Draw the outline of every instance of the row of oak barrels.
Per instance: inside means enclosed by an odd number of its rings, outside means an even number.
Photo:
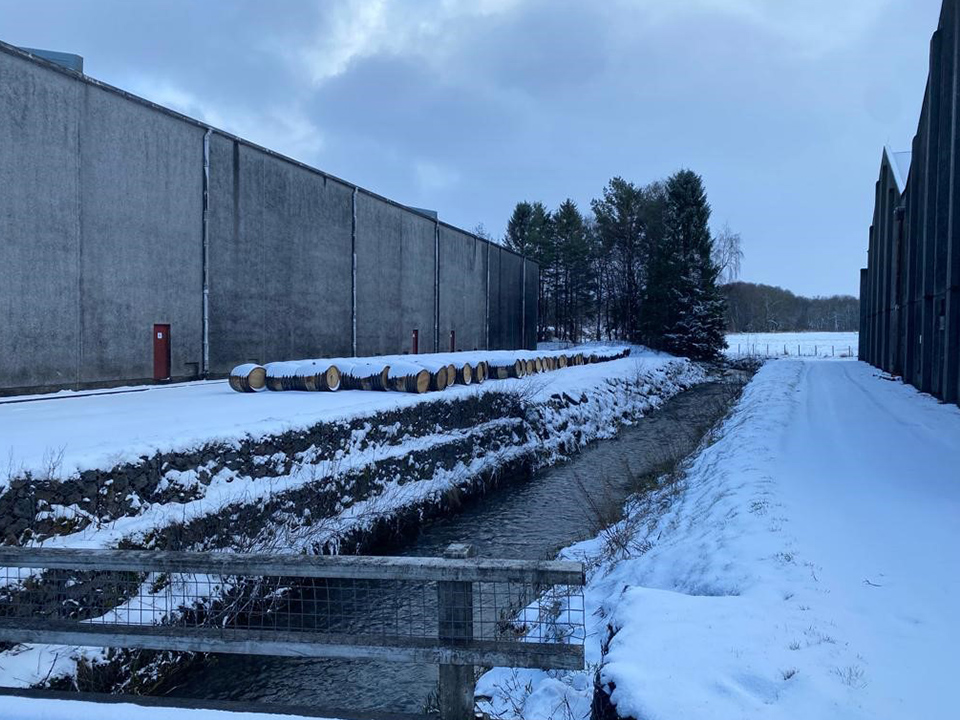
[[[275,362],[264,365],[249,363],[234,367],[229,376],[229,386],[238,392],[251,393],[265,389],[273,391],[337,391],[343,389],[421,393],[440,391],[454,384],[467,385],[482,383],[488,379],[518,378],[568,367],[619,359],[629,355],[630,348],[590,348],[578,351],[511,352],[503,351],[485,353],[467,352],[361,358],[323,359]]]

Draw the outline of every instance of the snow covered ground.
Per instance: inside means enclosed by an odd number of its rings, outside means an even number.
[[[493,670],[481,679],[478,689],[501,717],[550,718],[589,717],[594,668],[601,662],[601,643],[614,631],[599,674],[621,716],[653,720],[688,718],[948,719],[957,717],[960,565],[960,411],[885,378],[864,363],[785,360],[767,363],[752,381],[730,419],[674,481],[631,507],[621,524],[603,536],[566,550],[564,556],[585,559],[592,565],[586,597],[588,623],[586,673]],[[627,534],[628,553],[615,551]]]
[[[63,473],[82,466],[108,467],[141,453],[191,448],[214,439],[240,438],[352,416],[365,416],[413,403],[444,402],[471,394],[514,390],[522,394],[530,412],[528,418],[497,418],[468,430],[455,429],[402,438],[396,445],[378,443],[359,447],[371,423],[352,433],[349,451],[331,459],[311,450],[300,453],[292,467],[259,480],[224,469],[199,486],[195,471],[168,471],[164,477],[203,491],[197,497],[138,505],[137,512],[49,538],[44,545],[77,548],[114,546],[121,540],[141,541],[149,532],[212,515],[232,505],[251,505],[308,484],[318,484],[391,457],[411,457],[411,453],[503,423],[518,425],[526,423],[530,430],[493,453],[478,444],[476,453],[448,468],[439,465],[432,476],[412,481],[398,473],[363,499],[347,497],[330,518],[297,513],[298,525],[284,525],[282,551],[295,553],[335,541],[404,509],[437,501],[448,491],[514,459],[528,456],[545,465],[560,459],[579,445],[616,434],[621,419],[650,412],[675,393],[704,379],[704,370],[688,361],[636,348],[630,358],[563,369],[518,380],[494,381],[420,396],[397,393],[349,391],[334,393],[289,392],[238,394],[222,383],[204,383],[139,392],[61,397],[30,402],[0,404],[0,439],[24,466],[39,467],[51,453],[49,442],[63,443]],[[49,676],[72,675],[81,653],[70,647],[28,645],[0,655],[0,679],[6,686],[26,687]],[[576,400],[564,404],[553,397],[564,392]],[[87,660],[99,658],[99,650],[83,650]]]
[[[162,720],[175,717],[179,720],[282,720],[299,716],[209,710],[167,709],[141,706],[125,703],[107,704],[68,700],[58,700],[10,697],[3,697],[1,702],[3,707],[2,716],[4,720],[78,720],[78,718],[89,718],[93,720]],[[323,720],[315,718],[311,720]]]
[[[801,333],[733,333],[726,336],[728,344],[727,355],[732,356],[791,357],[856,358],[858,353],[858,332],[803,332]]]
[[[365,416],[425,402],[442,402],[476,393],[514,388],[524,380],[490,380],[479,386],[451,386],[443,392],[420,395],[392,392],[341,391],[334,393],[287,392],[235,393],[224,380],[126,389],[122,392],[98,391],[0,399],[0,488],[7,477],[26,470],[44,473],[55,463],[63,475],[78,470],[109,467],[157,452],[181,452],[215,440],[227,441],[307,427],[321,422]],[[629,359],[567,368],[532,377],[527,385],[536,384],[538,400],[557,392],[576,392],[601,384],[608,378],[631,378],[639,368],[657,372],[678,359],[638,348]]]

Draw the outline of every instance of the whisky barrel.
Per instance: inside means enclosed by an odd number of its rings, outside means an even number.
[[[246,363],[233,368],[228,378],[228,382],[231,388],[237,392],[250,393],[264,389],[266,378],[266,372],[264,367],[254,363]]]
[[[341,370],[341,382],[345,389],[371,391],[384,391],[389,388],[388,377],[391,367],[380,362],[346,362]]]
[[[431,380],[431,372],[417,364],[400,362],[392,364],[388,369],[387,383],[390,389],[395,391],[421,394],[429,391]]]
[[[301,389],[309,391],[328,391],[333,392],[340,389],[342,380],[340,371],[336,364],[329,360],[311,360],[299,365],[294,372]]]

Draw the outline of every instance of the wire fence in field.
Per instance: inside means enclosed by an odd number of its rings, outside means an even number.
[[[758,357],[762,358],[797,357],[833,358],[849,359],[857,357],[857,346],[850,344],[819,344],[797,343],[761,342],[746,342],[744,343],[729,343],[727,355],[737,357]]]

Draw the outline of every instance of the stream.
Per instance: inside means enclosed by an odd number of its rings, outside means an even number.
[[[676,395],[655,412],[622,429],[616,438],[593,443],[568,461],[536,472],[528,481],[504,482],[500,487],[465,505],[458,514],[427,524],[416,538],[391,553],[410,556],[441,556],[449,543],[473,543],[480,558],[553,559],[561,548],[599,534],[603,520],[620,508],[632,491],[637,477],[657,470],[667,459],[684,457],[693,452],[709,428],[725,415],[744,379],[739,373],[729,372]],[[371,662],[233,655],[220,655],[198,667],[167,692],[176,697],[360,710],[386,710],[413,713],[423,712],[437,683],[437,666]]]

